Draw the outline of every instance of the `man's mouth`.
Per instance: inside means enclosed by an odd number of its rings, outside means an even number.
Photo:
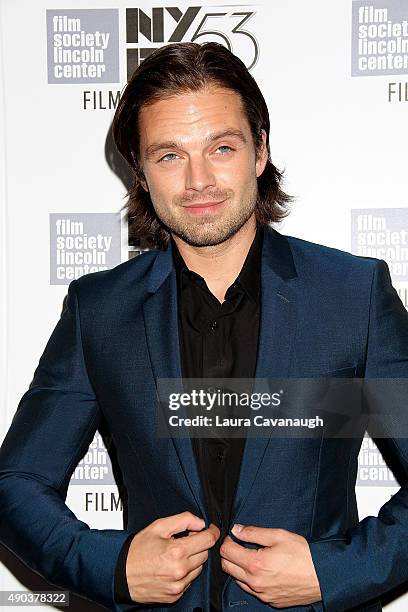
[[[185,206],[190,214],[197,215],[209,212],[210,214],[218,211],[222,206],[226,200],[220,201],[196,202],[193,204]]]

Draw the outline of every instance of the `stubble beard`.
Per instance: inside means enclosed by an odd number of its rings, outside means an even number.
[[[232,215],[228,216],[228,200],[226,203],[226,209],[217,215],[211,214],[189,219],[176,218],[170,214],[165,214],[169,211],[161,212],[156,210],[156,214],[169,232],[177,236],[189,245],[199,247],[214,246],[224,242],[236,234],[245,224],[250,219],[256,208],[258,192],[256,184],[253,193],[249,194],[244,206],[235,211]]]

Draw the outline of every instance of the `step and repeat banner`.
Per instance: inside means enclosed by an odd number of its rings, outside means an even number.
[[[404,0],[341,0],[330,4],[322,0],[306,3],[300,0],[259,0],[256,4],[211,2],[206,4],[162,0],[154,3],[100,0],[96,2],[1,0],[1,124],[5,139],[0,154],[1,200],[1,342],[1,440],[6,433],[20,399],[30,383],[39,358],[58,319],[69,282],[83,274],[111,268],[143,251],[142,245],[129,246],[123,211],[130,175],[114,149],[109,128],[122,90],[132,72],[152,50],[173,41],[221,42],[242,59],[259,84],[268,104],[271,121],[271,159],[285,172],[284,190],[295,196],[291,214],[277,229],[281,232],[362,255],[386,260],[403,303],[408,305],[408,205],[406,183],[408,128],[408,2]],[[123,507],[110,459],[109,439],[98,433],[73,473],[66,502],[79,518],[94,528],[123,528]],[[357,490],[360,518],[375,514],[399,486],[371,438],[365,437],[360,451]],[[0,581],[2,590],[45,588],[15,559],[3,550]],[[385,605],[387,610],[402,611],[408,607],[408,595],[401,593]],[[93,609],[93,605],[74,598],[71,609]]]

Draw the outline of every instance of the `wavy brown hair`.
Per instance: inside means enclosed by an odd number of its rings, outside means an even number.
[[[260,89],[242,61],[221,44],[212,42],[202,44],[187,42],[166,45],[153,51],[134,72],[123,92],[112,123],[113,140],[118,150],[132,170],[133,184],[126,194],[128,199],[123,208],[127,208],[125,217],[129,227],[129,239],[132,244],[144,238],[149,245],[165,249],[171,235],[155,213],[149,193],[143,189],[140,179],[144,177],[140,163],[139,138],[139,115],[141,108],[177,94],[193,92],[215,85],[235,91],[240,97],[250,126],[257,156],[262,145],[261,129],[266,130],[268,159],[262,175],[257,178],[258,194],[255,211],[257,221],[263,225],[282,220],[288,213],[288,204],[293,199],[280,188],[282,173],[273,164],[270,158],[269,138],[270,126],[268,109]]]

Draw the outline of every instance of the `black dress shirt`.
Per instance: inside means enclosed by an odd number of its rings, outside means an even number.
[[[263,227],[259,225],[240,274],[227,290],[222,305],[209,289],[203,277],[188,269],[172,237],[173,259],[177,277],[178,321],[182,374],[183,378],[253,378],[255,374],[259,331],[261,279],[261,255],[263,239]],[[228,532],[234,495],[238,480],[245,442],[245,438],[192,438],[192,445],[204,489],[210,521],[219,527],[221,534],[212,550],[211,589],[210,597],[212,609],[222,611],[221,593],[228,576],[222,569],[219,549]],[[126,577],[126,558],[133,534],[124,543],[117,562],[115,580],[115,598],[117,602],[131,603]]]

